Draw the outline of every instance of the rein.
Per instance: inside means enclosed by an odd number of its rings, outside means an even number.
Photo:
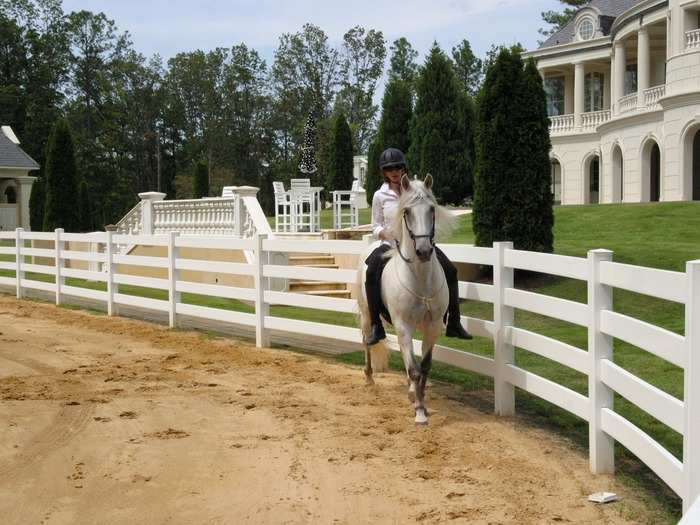
[[[405,211],[402,216],[404,224],[414,244],[414,252],[416,249],[416,239],[421,238],[428,237],[433,248],[435,247],[434,236],[435,238],[435,211],[433,207],[432,214],[432,225],[430,233],[421,235],[415,235],[409,226],[407,222]],[[397,250],[401,258],[407,263],[412,263],[413,260],[405,257],[402,252],[400,242],[396,239]]]

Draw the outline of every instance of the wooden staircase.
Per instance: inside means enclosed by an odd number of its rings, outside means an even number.
[[[351,298],[351,293],[346,284],[342,283],[315,281],[308,281],[289,279],[289,292],[321,296],[340,298]],[[315,254],[293,253],[289,255],[288,264],[294,266],[337,269],[339,267],[336,263],[334,256],[329,254]]]

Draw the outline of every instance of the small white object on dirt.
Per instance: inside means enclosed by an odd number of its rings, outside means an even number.
[[[617,494],[610,492],[597,492],[589,495],[588,500],[592,502],[599,503],[607,503],[619,500],[619,498]]]

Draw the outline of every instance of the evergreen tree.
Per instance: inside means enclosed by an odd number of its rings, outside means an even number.
[[[411,172],[423,176],[430,172],[434,179],[433,190],[438,200],[444,203],[459,204],[470,194],[473,175],[469,149],[465,143],[465,139],[471,132],[472,126],[471,113],[465,110],[468,106],[463,97],[468,96],[460,87],[454,73],[451,61],[435,42],[429,53],[425,63],[416,81],[416,103],[411,122],[408,161]]]
[[[389,80],[386,87],[382,102],[382,113],[377,133],[368,150],[368,167],[365,188],[369,205],[371,203],[375,192],[380,186],[383,180],[378,164],[379,156],[383,150],[389,147],[395,147],[407,154],[410,143],[410,125],[412,114],[413,98],[411,88],[409,83],[397,77]]]
[[[73,141],[71,132],[67,122],[62,118],[55,125],[49,141],[47,157],[44,219],[43,226],[43,231],[51,231],[57,228],[62,228],[68,232],[77,232],[80,227],[79,209],[76,205],[75,200],[78,193],[77,180],[77,171]]]
[[[195,170],[193,184],[193,193],[195,199],[200,199],[209,196],[209,180],[208,167],[206,163],[200,160],[195,166]]]
[[[304,129],[304,139],[301,156],[301,161],[299,164],[299,171],[305,175],[310,175],[316,173],[317,169],[316,162],[315,144],[316,140],[316,127],[314,118],[312,112],[309,112]]]
[[[483,61],[475,56],[468,40],[464,39],[459,45],[452,48],[452,56],[455,66],[455,71],[457,78],[464,89],[472,96],[476,96],[480,87],[483,71]]]
[[[327,187],[328,191],[342,190],[348,190],[351,188],[353,179],[353,153],[352,134],[344,113],[341,111],[337,113],[334,124],[332,141],[330,151],[330,163]]]
[[[473,224],[477,246],[491,246],[492,242],[512,240],[516,249],[552,252],[553,242],[552,232],[553,218],[549,158],[550,143],[544,91],[541,80],[533,63],[524,66],[520,53],[516,50],[502,49],[490,68],[479,96],[476,142],[477,162],[474,197]]]
[[[43,177],[39,177],[33,184],[29,202],[30,210],[30,227],[32,231],[42,231],[43,229],[45,198],[45,181]]]
[[[80,232],[89,232],[94,231],[92,208],[90,200],[90,194],[87,182],[86,180],[82,180],[79,186],[80,226]]]

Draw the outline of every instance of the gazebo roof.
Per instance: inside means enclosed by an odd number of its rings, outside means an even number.
[[[9,127],[3,126],[0,132],[0,168],[17,168],[31,170],[38,170],[40,167],[38,163],[19,147],[19,143]]]

